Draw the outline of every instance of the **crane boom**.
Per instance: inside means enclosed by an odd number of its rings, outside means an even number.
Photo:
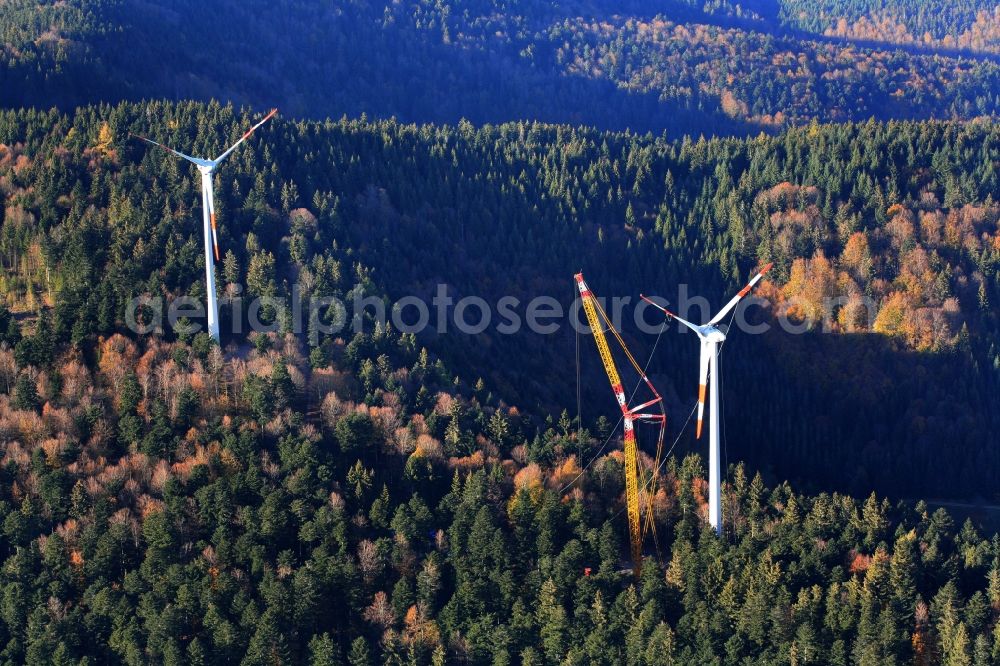
[[[660,423],[660,440],[656,457],[659,458],[666,418],[664,414],[637,413],[653,404],[660,403],[662,412],[662,400],[643,371],[637,364],[621,338],[608,321],[608,326],[618,340],[630,361],[655,396],[653,399],[631,409],[605,334],[601,317],[608,318],[584,280],[583,274],[579,273],[575,277],[585,313],[612,389],[621,410],[624,430],[625,475],[626,485],[626,504],[634,572],[638,577],[641,567],[643,531],[640,523],[638,449],[635,434],[635,422],[640,420]]]

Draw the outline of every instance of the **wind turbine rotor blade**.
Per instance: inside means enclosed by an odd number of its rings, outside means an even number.
[[[208,209],[210,218],[210,223],[215,260],[220,262],[220,255],[218,245],[216,219],[216,214],[214,204],[214,188],[211,175],[204,176],[204,184],[207,194]]]
[[[209,227],[212,216],[211,194],[210,185],[205,174],[203,174],[201,192],[202,196],[203,214],[203,232],[208,236],[209,230],[205,227]],[[211,269],[210,259],[207,255],[207,245],[206,248],[206,261],[209,265],[206,266],[206,270]],[[214,242],[214,229],[211,233]],[[207,243],[207,239],[204,241]]]
[[[696,431],[696,438],[700,438],[702,432],[704,411],[707,389],[708,377],[711,354],[710,343],[706,342],[702,342],[700,356],[699,381],[698,404],[698,409]]]
[[[201,166],[202,160],[198,160],[198,159],[175,150],[165,145],[139,135],[131,134],[130,136],[167,151],[175,156],[182,158],[196,165]]]
[[[753,288],[773,266],[773,262],[763,267],[738,294],[731,299],[710,321],[708,325],[714,325],[720,322]]]
[[[700,328],[690,322],[685,320],[674,313],[645,296],[640,293],[640,298],[644,300],[652,305],[666,314],[668,319],[676,319],[678,322],[692,330],[700,336],[702,335]]]
[[[244,141],[256,131],[260,127],[277,113],[277,109],[275,108],[270,111],[263,119],[248,130],[240,139],[214,160],[215,163],[219,163],[223,160]]]

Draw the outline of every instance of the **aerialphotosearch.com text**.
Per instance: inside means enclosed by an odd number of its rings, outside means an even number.
[[[438,284],[432,297],[409,295],[390,303],[379,297],[364,294],[360,288],[349,291],[344,298],[313,295],[304,299],[298,285],[293,286],[289,297],[267,296],[243,297],[237,287],[234,294],[219,300],[224,332],[234,335],[288,331],[298,334],[307,333],[313,345],[321,335],[345,335],[368,330],[377,323],[404,333],[445,335],[453,332],[475,336],[491,330],[505,336],[527,332],[551,336],[567,324],[581,334],[590,332],[579,298],[568,304],[548,294],[526,300],[509,295],[490,300],[472,295],[456,297],[445,284]],[[194,334],[206,329],[207,318],[203,301],[189,295],[170,299],[145,295],[131,299],[126,309],[126,325],[136,334],[162,333],[166,327],[179,334]],[[786,332],[798,334],[813,330],[833,331],[838,308],[848,305],[847,297],[825,298],[821,318],[793,318],[787,315],[795,301],[787,302],[773,318],[749,315],[754,309],[771,310],[769,299],[751,295],[735,310],[730,325],[750,335],[766,333],[775,324]],[[632,324],[639,332],[657,335],[663,325],[665,316],[656,307],[634,295],[597,298],[616,330]],[[692,322],[708,321],[713,305],[703,296],[691,296],[687,283],[678,285],[675,300],[659,296],[649,298]],[[861,314],[870,327],[878,308],[870,298],[860,302]]]

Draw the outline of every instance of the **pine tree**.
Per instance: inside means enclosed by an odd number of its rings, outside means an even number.
[[[383,484],[379,497],[374,500],[369,513],[369,517],[373,525],[384,529],[389,527],[389,513],[391,502],[387,485]]]
[[[584,645],[584,651],[590,663],[595,665],[616,663],[612,657],[611,648],[612,643],[608,619],[601,592],[597,591],[594,596],[593,602],[589,610],[589,623],[592,628],[586,638]]]
[[[40,406],[40,400],[37,391],[35,381],[29,377],[26,373],[22,373],[17,379],[14,391],[14,398],[12,402],[15,409],[37,411]]]
[[[545,656],[549,663],[556,664],[560,663],[566,652],[566,639],[567,625],[566,612],[557,596],[556,584],[551,579],[547,579],[540,590],[536,615],[541,643]]]
[[[232,249],[228,249],[223,259],[223,268],[222,272],[223,278],[227,284],[235,285],[240,283],[240,270],[239,261]]]
[[[501,410],[497,409],[493,413],[487,426],[488,431],[492,440],[503,450],[506,448],[510,429],[509,423]]]
[[[359,636],[353,640],[348,656],[348,664],[351,666],[373,666],[374,663],[371,655],[367,641],[364,637]]]
[[[970,666],[972,662],[970,647],[970,642],[965,623],[959,622],[948,642],[943,645],[943,658],[942,662],[943,666]]]
[[[339,649],[335,641],[330,637],[328,633],[313,636],[309,643],[309,666],[332,666],[342,663]]]
[[[645,651],[645,663],[651,666],[673,666],[676,662],[674,657],[675,651],[675,634],[665,622],[660,622],[655,628],[650,636],[649,643]]]
[[[113,149],[114,136],[107,122],[101,124],[95,146],[96,150],[102,155],[106,157],[112,153]]]

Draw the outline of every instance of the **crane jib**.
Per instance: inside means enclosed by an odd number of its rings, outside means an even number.
[[[581,273],[575,276],[583,307],[609,381],[623,415],[626,492],[626,505],[634,572],[638,577],[641,567],[644,529],[640,508],[639,457],[634,425],[638,421],[657,423],[659,427],[656,457],[650,477],[642,483],[645,494],[645,528],[656,533],[652,513],[652,499],[655,492],[666,421],[662,398],[646,375],[645,370],[639,366],[588,286]],[[605,324],[608,331],[612,333],[630,362],[653,395],[652,399],[635,406],[630,407],[605,332]],[[655,405],[659,405],[660,413],[641,413],[639,411]]]

